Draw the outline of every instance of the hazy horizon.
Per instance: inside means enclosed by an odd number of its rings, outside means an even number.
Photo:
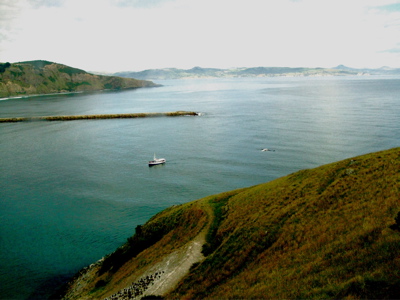
[[[0,0],[0,62],[11,62],[38,60],[47,60],[94,72],[117,72],[167,68],[190,69],[196,66],[204,68],[285,67],[330,68],[343,65],[353,68],[378,68],[383,67],[400,68],[400,0],[251,0],[247,1],[233,0],[41,0]]]
[[[141,72],[149,70],[172,70],[170,69],[184,70],[188,71],[196,68],[207,69],[211,69],[232,70],[239,69],[262,68],[288,68],[292,69],[301,68],[306,68],[315,69],[319,68],[328,69],[332,69],[340,67],[352,69],[357,70],[366,70],[370,69],[373,70],[377,70],[386,68],[393,69],[400,69],[395,67],[384,66],[373,68],[358,68],[341,64],[336,66],[326,67],[318,67],[297,66],[291,67],[293,66],[255,66],[251,67],[243,66],[236,66],[224,68],[214,67],[204,67],[196,65],[192,67],[180,68],[171,66],[171,67],[152,68],[148,69],[134,70],[126,70],[114,71],[110,72],[104,71],[83,70],[87,72],[110,74],[128,72]],[[74,65],[68,65],[63,62],[48,61],[59,64],[77,68],[82,69]],[[28,61],[16,61],[11,63],[23,63]],[[29,60],[32,61],[47,61],[49,60],[43,59],[37,60]],[[6,63],[6,61],[1,61],[0,63]]]

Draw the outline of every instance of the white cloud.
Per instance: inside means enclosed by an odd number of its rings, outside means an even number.
[[[394,51],[400,42],[400,13],[393,5],[400,1],[378,0],[302,0],[298,1],[280,0],[148,0],[144,1],[110,0],[65,0],[61,1],[29,0],[8,1],[9,19],[0,18],[0,35],[5,35],[10,39],[0,40],[0,61],[16,61],[32,59],[45,59],[67,64],[88,70],[101,71],[139,70],[148,68],[165,67],[190,68],[197,65],[207,67],[264,66],[316,66],[327,67],[343,64],[356,67],[378,67],[384,65],[400,67],[399,53]]]

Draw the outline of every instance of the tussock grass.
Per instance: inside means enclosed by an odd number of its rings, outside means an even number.
[[[221,245],[201,264],[197,266],[177,290],[171,294],[170,298],[291,298],[400,298],[400,231],[389,228],[396,222],[396,217],[400,209],[400,148],[350,159],[309,170],[304,170],[265,184],[250,188],[224,200],[226,211],[214,235]]]
[[[230,192],[220,194],[216,196],[212,196],[206,204],[210,206],[213,212],[213,216],[208,232],[206,236],[206,242],[203,246],[202,253],[206,256],[210,254],[216,250],[221,243],[221,241],[217,234],[218,229],[222,221],[224,220],[227,209],[226,205],[231,196],[238,194],[240,190],[235,190]]]
[[[89,298],[99,299],[101,295],[120,289],[125,279],[160,260],[166,254],[185,245],[208,225],[208,232],[203,250],[206,259],[193,265],[188,274],[172,291],[163,296],[167,299],[277,299],[340,298],[361,299],[370,298],[389,299],[400,299],[400,147],[389,150],[365,155],[307,170],[303,170],[264,184],[212,196],[179,206],[172,207],[156,215],[147,223],[123,246],[105,259],[95,277],[88,279]],[[74,299],[82,299],[86,294],[82,291]]]
[[[91,299],[103,299],[122,289],[131,284],[133,278],[141,278],[143,270],[154,264],[161,261],[163,255],[167,255],[189,242],[201,232],[209,220],[209,215],[204,209],[204,205],[199,201],[171,207],[155,215],[145,224],[136,227],[135,234],[127,240],[125,244],[96,264],[91,274],[96,275],[89,278],[86,271],[81,271],[60,292],[57,296],[59,298],[65,297],[65,299],[82,299],[84,294]],[[68,292],[75,283],[78,286],[79,294]]]
[[[161,240],[167,235],[169,235],[168,241],[180,244],[187,242],[196,235],[203,225],[203,224],[198,228],[198,220],[204,219],[203,222],[205,221],[205,213],[200,209],[191,208],[187,210],[181,209],[176,209],[172,212],[163,216],[158,216],[156,222],[150,220],[149,222],[142,226],[142,225],[136,226],[135,235],[129,238],[128,239],[127,243],[105,258],[99,273],[101,275],[107,272],[115,273],[123,265],[128,261]]]

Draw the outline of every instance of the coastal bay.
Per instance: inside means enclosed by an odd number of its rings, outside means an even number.
[[[121,114],[136,112],[188,111],[203,112],[201,117],[82,120],[78,122],[25,122],[0,124],[1,137],[0,150],[2,161],[0,168],[1,218],[1,263],[0,278],[2,282],[1,294],[8,298],[25,299],[33,295],[50,293],[49,280],[71,276],[79,270],[112,252],[132,235],[136,226],[166,208],[218,193],[266,182],[297,171],[366,153],[397,147],[400,130],[397,120],[400,113],[400,79],[396,77],[355,77],[301,78],[267,78],[179,80],[161,81],[162,87],[154,89],[138,89],[125,91],[44,96],[0,101],[0,117],[39,117],[47,115],[76,115]],[[150,168],[146,165],[154,152],[167,159],[166,165]],[[261,152],[266,147],[276,151]]]

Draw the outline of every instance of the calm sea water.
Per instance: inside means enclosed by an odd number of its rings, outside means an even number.
[[[186,202],[217,193],[266,182],[301,169],[314,167],[361,154],[400,146],[400,78],[378,77],[281,78],[183,80],[159,81],[163,87],[130,91],[36,97],[0,101],[0,117],[145,112],[160,112],[182,110],[202,112],[202,116],[191,117],[72,121],[68,122],[41,122],[0,124],[0,297],[16,299],[41,298],[50,292],[59,281],[114,250],[133,234],[136,225],[144,223],[154,214],[169,206]],[[149,168],[147,163],[154,155],[168,159],[166,165]],[[275,152],[260,152],[263,147],[273,148]]]

